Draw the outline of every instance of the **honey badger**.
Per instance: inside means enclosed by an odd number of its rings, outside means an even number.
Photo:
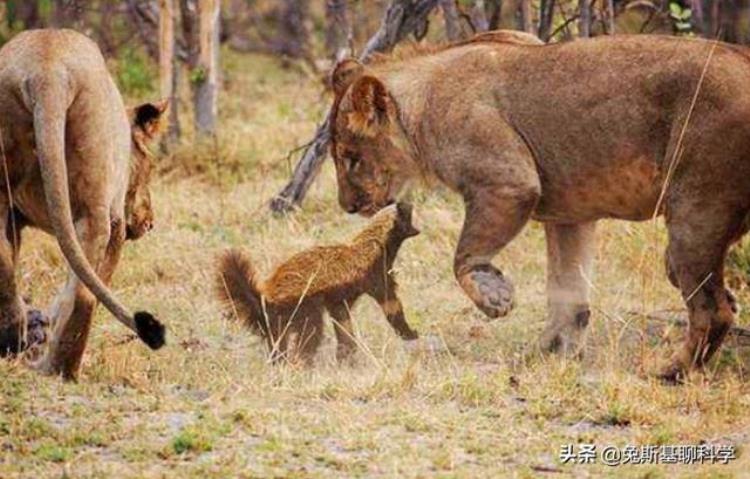
[[[220,257],[217,275],[217,289],[219,297],[239,320],[265,340],[273,360],[285,358],[293,362],[300,360],[307,363],[311,361],[322,340],[324,310],[334,319],[337,341],[337,359],[341,360],[350,356],[356,347],[349,310],[364,293],[377,301],[395,332],[404,340],[417,340],[418,334],[406,323],[401,302],[398,298],[392,267],[402,242],[420,232],[411,224],[412,210],[411,205],[400,203],[381,210],[362,231],[346,244],[314,247],[293,256],[277,267],[265,281],[260,282],[249,258],[237,250],[229,250]]]

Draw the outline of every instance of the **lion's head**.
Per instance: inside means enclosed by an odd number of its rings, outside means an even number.
[[[133,109],[131,122],[132,148],[131,170],[125,204],[126,226],[126,238],[130,240],[138,239],[153,228],[154,218],[150,193],[150,180],[154,157],[149,148],[149,144],[158,139],[161,129],[164,114],[168,108],[168,100],[163,100],[155,104],[149,103],[143,104]]]
[[[330,120],[331,152],[335,163],[339,193],[339,203],[346,212],[370,216],[382,208],[395,202],[416,164],[412,147],[398,115],[398,108],[382,82],[366,70],[364,66],[355,60],[344,60],[336,66],[332,76],[333,89],[336,97]]]

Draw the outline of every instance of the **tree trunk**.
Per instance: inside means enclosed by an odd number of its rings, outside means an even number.
[[[489,26],[488,20],[486,16],[485,1],[483,0],[474,0],[473,6],[471,8],[469,12],[469,17],[473,28],[475,32],[484,32],[488,30]]]
[[[486,8],[488,20],[488,30],[496,30],[500,28],[502,23],[503,5],[502,0],[487,0],[486,4]]]
[[[591,5],[588,0],[579,0],[579,37],[583,38],[587,38],[590,36],[591,14]]]
[[[736,42],[734,27],[734,19],[736,15],[735,0],[724,0],[722,1],[717,1],[717,8],[719,12],[719,23],[718,21],[720,36],[721,40],[729,42]]]
[[[520,0],[520,23],[521,21],[520,29],[527,33],[534,34],[534,25],[532,15],[532,9],[531,0]]]
[[[605,25],[607,34],[611,35],[615,34],[615,18],[616,14],[613,0],[602,0],[604,1],[606,13],[605,14],[606,21]]]
[[[397,43],[410,34],[425,26],[428,16],[437,5],[438,0],[391,0],[382,20],[380,27],[367,43],[365,49],[359,57],[360,61],[365,62],[376,52],[387,52],[393,49]],[[279,213],[288,211],[295,205],[300,203],[317,175],[328,150],[330,110],[322,124],[317,130],[314,138],[303,154],[296,166],[292,177],[287,185],[270,203],[272,211]]]
[[[43,26],[41,21],[39,9],[36,1],[24,0],[15,0],[7,6],[13,10],[9,10],[9,23],[15,23],[15,21],[21,21],[23,29],[28,29],[39,28]]]
[[[456,5],[456,0],[440,0],[440,6],[443,12],[445,23],[446,35],[449,41],[456,41],[462,38],[462,34],[460,26],[458,11]]]
[[[709,14],[709,36],[712,38],[718,38],[719,30],[719,15],[720,11],[719,6],[719,1],[714,0],[710,5]]]
[[[703,9],[702,0],[690,0],[690,6],[692,14],[691,22],[692,26],[694,32],[700,35],[704,34],[706,30],[704,22],[704,16]]]
[[[199,136],[215,135],[216,131],[218,82],[219,64],[220,0],[199,0],[199,37],[198,66],[193,75],[194,91],[195,121],[196,131]]]
[[[352,31],[347,12],[347,0],[326,0],[326,18],[327,22],[326,41],[326,48],[331,59],[336,62],[352,55]]]
[[[550,40],[550,36],[554,12],[555,0],[541,0],[540,6],[539,37],[542,41],[547,42]]]
[[[750,42],[750,0],[735,0],[732,2],[732,7],[728,12],[731,19],[733,37],[729,40],[734,43],[746,45]]]
[[[277,40],[280,44],[277,49],[281,52],[293,58],[300,58],[305,59],[307,56],[308,33],[305,22],[309,14],[309,0],[283,0],[284,7],[281,13],[281,35],[279,35]]]
[[[175,0],[159,0],[159,73],[161,98],[169,98],[169,123],[165,142],[166,146],[174,142],[180,137],[180,128],[178,114],[177,91],[178,73],[179,69],[177,63],[175,53]]]

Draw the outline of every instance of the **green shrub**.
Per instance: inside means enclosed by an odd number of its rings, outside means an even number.
[[[140,50],[133,48],[126,48],[117,56],[116,77],[119,88],[124,95],[130,97],[140,97],[152,95],[155,91],[155,80],[157,76],[153,62]]]

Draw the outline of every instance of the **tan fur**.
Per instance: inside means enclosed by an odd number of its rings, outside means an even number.
[[[55,236],[71,269],[68,282],[52,306],[50,314],[57,325],[47,356],[40,365],[45,371],[73,378],[77,373],[88,334],[95,300],[102,302],[115,317],[132,329],[138,330],[133,315],[113,296],[106,285],[117,263],[125,236],[138,237],[149,229],[153,220],[148,189],[151,156],[147,154],[146,143],[152,139],[166,104],[144,105],[136,110],[139,120],[133,127],[133,132],[120,96],[96,44],[81,34],[68,30],[30,30],[18,35],[0,49],[0,131],[4,152],[0,191],[0,350],[13,350],[19,342],[18,332],[24,320],[25,308],[21,301],[14,274],[20,239],[20,228],[27,226],[37,227]],[[136,140],[135,161],[131,161],[131,143]]]
[[[664,213],[669,233],[667,264],[673,283],[681,289],[691,312],[690,328],[683,347],[675,356],[664,377],[676,378],[692,365],[703,365],[721,343],[732,321],[732,302],[723,282],[723,260],[729,244],[743,236],[750,204],[750,57],[744,48],[704,40],[643,35],[606,37],[543,46],[526,35],[495,31],[457,45],[364,66],[348,59],[332,74],[336,92],[331,119],[331,149],[336,167],[340,205],[347,211],[370,215],[395,199],[410,178],[429,177],[464,196],[466,217],[454,262],[455,277],[467,294],[488,317],[505,316],[513,306],[513,285],[490,261],[532,218],[545,222],[548,245],[548,282],[550,321],[541,341],[544,348],[580,353],[589,317],[588,297],[596,220],[603,218],[645,220]]]
[[[402,307],[396,296],[396,285],[390,270],[403,240],[418,233],[411,224],[411,209],[404,205],[389,207],[377,214],[366,228],[346,244],[315,247],[294,255],[277,267],[264,282],[258,281],[249,259],[241,253],[232,250],[224,254],[219,261],[217,287],[220,299],[226,303],[231,314],[236,316],[267,341],[273,357],[283,356],[293,361],[299,359],[310,361],[321,340],[323,311],[328,310],[335,320],[340,357],[349,355],[355,349],[348,311],[361,294],[369,294],[379,302],[387,318],[399,335],[406,339],[416,339],[416,335],[404,320]]]

